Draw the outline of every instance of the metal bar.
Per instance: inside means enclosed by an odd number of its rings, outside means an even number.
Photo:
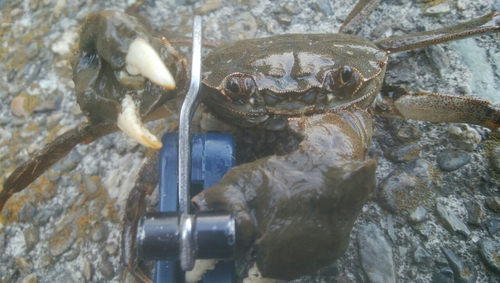
[[[189,215],[190,199],[191,160],[191,135],[190,130],[191,120],[198,105],[199,100],[198,95],[201,79],[201,45],[202,37],[201,16],[195,16],[193,23],[193,37],[192,56],[191,77],[190,86],[181,109],[179,124],[179,190],[178,194],[179,206],[179,212],[181,213],[180,224],[181,235],[180,244],[180,260],[181,268],[186,271],[193,269],[195,261],[195,252],[194,241],[192,233],[193,227],[193,216]]]
[[[189,186],[190,182],[191,156],[191,138],[190,132],[191,120],[199,102],[198,95],[201,79],[201,29],[201,17],[197,16],[194,18],[193,31],[192,63],[191,72],[191,80],[189,90],[181,108],[179,124],[179,209],[180,213],[189,213],[190,201]]]

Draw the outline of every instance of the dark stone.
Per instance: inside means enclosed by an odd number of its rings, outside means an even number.
[[[466,152],[459,150],[444,150],[437,154],[437,162],[440,169],[447,172],[455,171],[456,170],[470,162],[471,158]]]
[[[442,247],[441,249],[445,256],[454,274],[455,282],[459,283],[472,283],[476,282],[478,275],[477,271],[472,264],[467,264],[463,263],[459,257],[449,249]]]
[[[424,200],[428,197],[428,190],[432,182],[431,175],[431,165],[426,159],[417,159],[404,166],[396,168],[381,184],[378,191],[377,198],[378,203],[386,210],[394,214],[396,214],[404,210],[408,210],[412,211],[416,207]]]
[[[398,162],[398,163],[410,161],[416,158],[418,158],[420,151],[421,147],[417,144],[408,144],[406,145],[394,147],[387,149],[386,153],[386,157],[389,159],[394,162]]]
[[[441,220],[445,228],[452,233],[462,234],[465,238],[469,238],[471,233],[467,226],[456,216],[453,212],[449,211],[445,205],[445,200],[439,197],[436,204],[436,208],[438,216]]]
[[[490,267],[495,273],[500,274],[500,262],[499,257],[500,247],[500,243],[496,241],[493,241],[487,238],[484,238],[480,240],[478,244],[479,250],[481,257],[488,267]]]
[[[488,232],[493,236],[500,230],[500,218],[493,218],[487,225]]]
[[[368,277],[371,283],[396,283],[396,276],[392,253],[392,248],[376,224],[370,223],[360,229],[357,235],[359,251],[363,268],[367,277]]]

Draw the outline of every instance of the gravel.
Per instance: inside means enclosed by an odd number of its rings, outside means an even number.
[[[385,150],[411,144],[418,145],[417,157],[425,160],[431,182],[425,182],[427,189],[424,198],[412,198],[408,209],[390,212],[383,209],[375,199],[365,205],[351,235],[351,243],[346,254],[334,264],[293,282],[377,282],[372,273],[361,267],[369,260],[356,244],[367,240],[363,232],[370,228],[384,244],[384,256],[392,262],[380,262],[388,272],[379,276],[400,282],[454,282],[497,282],[499,265],[493,261],[500,239],[497,229],[500,212],[486,208],[485,200],[500,197],[500,170],[497,161],[500,138],[484,128],[472,125],[466,128],[467,134],[462,144],[451,138],[447,124],[375,118],[375,128],[371,151],[377,158],[377,183],[381,184],[390,174],[395,175],[398,168],[404,168],[412,158],[397,160],[398,164],[385,157]],[[142,163],[150,152],[131,141],[121,133],[116,133],[88,145],[79,145],[68,157],[45,174],[26,190],[15,195],[1,214],[7,222],[0,229],[0,282],[133,282],[133,278],[120,261],[120,223],[126,199]],[[4,102],[0,106],[0,180],[47,142],[86,119],[76,104],[70,68],[67,59],[78,37],[78,28],[88,13],[107,9],[124,10],[135,1],[53,0],[28,0],[0,1],[1,12],[0,17],[0,97]],[[295,0],[285,1],[173,0],[169,1],[146,1],[140,12],[148,17],[158,31],[170,38],[176,35],[189,36],[194,10],[203,15],[204,38],[219,40],[233,40],[287,33],[331,33],[337,31],[356,1],[315,1]],[[417,90],[421,89],[440,93],[464,95],[499,101],[500,77],[500,47],[498,35],[486,35],[451,44],[441,44],[437,50],[420,49],[391,55],[385,82]],[[388,0],[381,3],[356,31],[358,35],[372,39],[371,35],[385,37],[438,28],[484,15],[500,5],[498,0],[450,1],[431,7],[428,1]],[[437,168],[437,154],[445,150],[455,150],[466,149],[471,161],[451,172],[443,172]],[[16,117],[10,107],[12,100],[21,95],[35,99],[40,105]],[[448,231],[440,218],[450,214],[461,222],[457,233]],[[467,225],[467,206],[472,200],[476,211],[481,211],[481,219]],[[410,215],[419,206],[428,212],[419,223],[412,223]],[[435,265],[415,264],[423,260],[434,261]]]

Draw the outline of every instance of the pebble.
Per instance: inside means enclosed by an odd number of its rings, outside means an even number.
[[[37,41],[33,41],[28,43],[27,44],[24,48],[24,53],[29,60],[33,60],[38,54],[39,53],[39,49]]]
[[[201,7],[195,10],[195,13],[199,15],[203,15],[216,10],[222,7],[222,3],[218,0],[205,0],[201,6]]]
[[[499,172],[500,172],[500,146],[497,146],[491,150],[490,153],[490,161],[495,169]]]
[[[94,274],[94,269],[91,262],[90,262],[88,258],[85,258],[85,261],[84,261],[82,273],[87,282],[91,282]]]
[[[31,273],[27,275],[21,280],[21,283],[35,283],[39,280],[38,279],[36,275],[36,273]]]
[[[476,282],[478,275],[477,271],[473,265],[468,264],[464,264],[458,256],[449,249],[442,247],[440,247],[445,256],[447,260],[454,275],[455,282],[472,283]]]
[[[26,93],[22,93],[14,98],[11,102],[10,107],[11,107],[11,111],[14,115],[18,117],[22,117],[26,118],[29,117],[39,102],[39,97],[37,96],[33,96]]]
[[[474,151],[478,145],[481,141],[481,137],[479,133],[473,128],[472,128],[466,124],[462,124],[458,125],[450,125],[448,129],[449,134],[452,142],[455,145],[459,148],[468,151]]]
[[[439,16],[439,15],[451,12],[451,8],[449,3],[448,2],[444,2],[444,3],[439,4],[426,9],[424,12],[424,15],[429,16]]]
[[[379,227],[375,223],[370,223],[365,226],[361,227],[357,235],[359,252],[361,258],[361,262],[364,270],[371,283],[396,283],[396,277],[391,246],[383,235]]]
[[[280,13],[276,15],[277,20],[280,24],[285,25],[290,25],[292,22],[292,17],[289,15],[285,13]]]
[[[79,246],[76,246],[64,255],[64,260],[68,262],[72,261],[76,259],[80,253],[80,249]]]
[[[466,10],[470,4],[470,0],[457,0],[457,4],[456,4],[458,9],[462,11]]]
[[[17,269],[22,273],[20,274],[30,274],[33,270],[33,264],[28,258],[24,257],[16,257],[15,260],[15,265]]]
[[[64,116],[65,115],[61,112],[57,112],[52,114],[47,118],[46,122],[46,126],[48,130],[50,130],[57,126],[61,120]]]
[[[69,56],[71,53],[70,47],[75,44],[75,43],[79,36],[76,30],[70,30],[72,29],[65,31],[59,39],[51,45],[51,50],[55,53],[62,57]]]
[[[422,137],[422,132],[415,121],[412,121],[400,119],[392,119],[389,124],[392,132],[397,138],[399,140],[405,143],[412,143],[418,140]]]
[[[33,220],[34,225],[39,226],[45,225],[49,220],[52,215],[52,210],[46,209],[42,209],[42,210],[38,212],[35,216]]]
[[[118,254],[119,248],[117,244],[112,242],[111,242],[107,244],[105,248],[106,252],[110,255],[113,256]]]
[[[433,226],[427,225],[424,223],[416,223],[418,224],[411,225],[411,228],[419,234],[424,240],[428,240],[433,233]]]
[[[478,246],[481,257],[488,267],[489,266],[495,273],[500,274],[500,259],[499,261],[500,253],[500,244],[498,241],[494,241],[487,238],[484,238],[479,241]]]
[[[100,186],[100,181],[99,176],[95,175],[89,177],[88,176],[84,178],[83,182],[84,184],[83,189],[84,187],[84,192],[86,196],[91,198],[96,196],[99,190]]]
[[[467,227],[456,215],[447,208],[445,204],[447,199],[438,197],[436,205],[437,214],[446,229],[452,233],[459,234],[469,239],[471,232]]]
[[[96,242],[100,242],[106,239],[108,235],[108,229],[106,225],[102,223],[100,223],[96,226],[94,227],[91,233],[91,237],[92,241]]]
[[[478,226],[482,226],[485,223],[486,217],[483,207],[483,205],[477,200],[469,200],[471,201],[467,202],[466,208],[468,213],[468,223],[474,225]]]
[[[52,256],[56,257],[62,254],[71,248],[77,238],[77,231],[78,229],[76,225],[68,225],[70,224],[62,221],[55,229],[54,233],[49,240],[50,252]]]
[[[500,213],[500,197],[489,197],[487,198],[486,199],[486,205],[493,211],[497,213]]]
[[[447,72],[445,71],[449,69],[449,63],[450,61],[446,53],[441,45],[433,45],[425,48],[425,52],[430,61],[432,65],[439,73],[442,77],[444,75],[443,72]]]
[[[471,158],[466,152],[460,150],[446,149],[437,154],[437,163],[440,169],[446,172],[454,171],[467,164],[470,162]]]
[[[18,216],[18,221],[23,222],[32,222],[36,214],[37,208],[30,203],[28,201],[26,204],[25,202],[21,209],[17,214]]]
[[[410,214],[409,219],[411,222],[416,223],[422,222],[425,218],[427,214],[427,210],[424,207],[420,206],[419,206]]]
[[[422,200],[426,198],[429,192],[428,189],[432,182],[431,175],[431,164],[426,160],[421,158],[396,169],[388,175],[386,179],[382,181],[377,197],[377,201],[383,208],[392,213],[398,213],[404,210],[412,209],[420,204]]]
[[[52,182],[59,180],[60,176],[74,169],[83,158],[83,154],[82,156],[77,150],[72,150],[67,156],[59,161],[49,170],[49,174],[45,174]]]
[[[398,163],[407,162],[412,160],[418,158],[420,153],[420,149],[421,149],[419,145],[415,143],[411,144],[407,144],[405,145],[388,148],[386,152],[386,157],[392,161]]]
[[[450,267],[444,267],[438,272],[433,275],[432,282],[435,283],[454,283],[453,272]]]
[[[329,0],[319,0],[315,2],[318,9],[326,15],[328,16],[332,16],[334,14],[333,11],[331,4]]]
[[[100,272],[104,278],[109,279],[113,278],[114,274],[114,269],[112,264],[107,260],[103,260],[98,266],[98,268]]]
[[[493,62],[496,68],[496,75],[499,76],[500,76],[500,52],[496,52],[495,50],[489,50],[489,55]],[[498,1],[499,5],[498,3],[499,9],[496,11],[500,11],[500,1]]]
[[[30,252],[40,240],[40,232],[39,228],[35,226],[30,226],[32,227],[25,228],[23,231],[24,237],[26,244],[26,248],[27,252]]]
[[[422,245],[418,245],[418,246],[414,252],[413,255],[413,260],[415,263],[420,265],[421,264],[431,263],[432,256],[431,255]]]
[[[500,218],[493,218],[487,225],[487,229],[490,234],[490,235],[494,236],[500,229]]]
[[[394,229],[394,225],[392,213],[387,216],[387,231],[389,236],[391,240],[394,244],[397,244],[397,236]]]

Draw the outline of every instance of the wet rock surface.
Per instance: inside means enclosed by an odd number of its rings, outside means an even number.
[[[377,156],[377,185],[387,187],[390,179],[395,188],[407,181],[426,188],[423,195],[414,190],[398,191],[386,198],[387,205],[374,201],[367,203],[354,228],[347,253],[334,264],[293,282],[378,282],[382,280],[394,280],[398,282],[496,282],[499,276],[498,253],[500,234],[497,227],[499,215],[495,199],[499,197],[500,141],[494,139],[490,131],[476,126],[449,125],[380,118],[375,118],[376,129],[370,151]],[[0,230],[0,282],[134,282],[120,260],[120,224],[125,200],[148,151],[139,147],[122,134],[114,134],[88,145],[81,145],[26,190],[14,196],[1,215],[7,222]],[[86,14],[106,9],[126,10],[125,1],[89,1],[21,0],[17,1],[0,1],[2,17],[0,56],[0,98],[4,102],[0,107],[0,180],[47,142],[86,119],[76,104],[67,57],[77,39],[77,31]],[[146,1],[138,12],[148,16],[158,31],[168,37],[173,33],[190,36],[192,15],[202,7],[205,38],[228,41],[246,37],[261,37],[285,33],[330,33],[337,30],[356,1],[316,1],[292,0],[283,5],[278,1],[153,1]],[[386,83],[435,92],[498,99],[494,91],[499,89],[500,67],[498,36],[486,35],[455,44],[443,44],[437,48],[390,54]],[[441,1],[383,1],[357,29],[359,35],[372,39],[438,28],[484,15],[500,5],[498,0],[479,0],[435,7]],[[438,153],[458,148],[465,151],[472,159],[457,170],[449,172],[434,170]],[[367,260],[362,258],[359,243],[367,243],[367,230],[384,249],[385,260],[370,263],[371,269],[362,269]],[[398,152],[394,155],[386,155],[388,149],[404,148],[408,144],[418,145],[419,151],[416,155]],[[407,168],[414,161],[413,157],[421,158],[420,164],[428,164],[422,176]],[[449,233],[447,216],[453,214],[461,223],[455,233]],[[28,98],[21,105],[18,117],[12,112],[11,104],[15,97]],[[38,100],[38,107],[33,108],[28,102]],[[64,223],[71,223],[72,228],[66,228]],[[422,208],[428,212],[422,217]],[[468,59],[471,52],[477,55]],[[371,272],[374,267],[381,270]]]

